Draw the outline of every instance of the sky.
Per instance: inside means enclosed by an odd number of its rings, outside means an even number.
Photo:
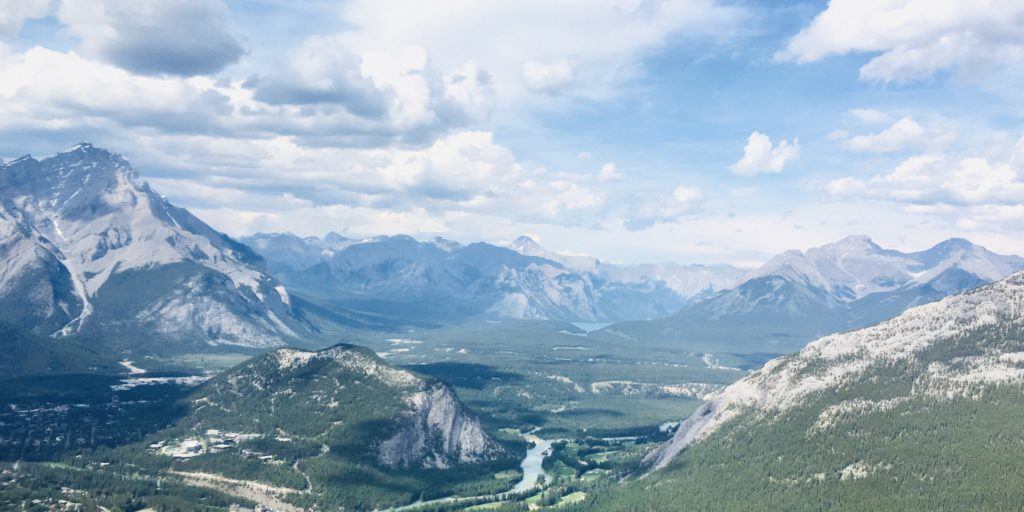
[[[757,264],[784,250],[814,247],[853,234],[866,234],[884,247],[920,251],[948,237],[964,237],[998,252],[1024,254],[1024,30],[1024,3],[1017,0],[848,0],[783,2],[764,0],[450,0],[236,1],[210,0],[0,0],[0,159],[53,154],[82,140],[126,156],[155,189],[222,231],[237,236],[263,231],[289,231],[304,236],[335,232],[354,237],[398,233],[500,243],[528,233],[551,250],[591,254],[610,261]]]

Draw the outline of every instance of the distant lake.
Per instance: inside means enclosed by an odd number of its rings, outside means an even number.
[[[571,324],[583,330],[588,333],[594,331],[598,330],[613,324],[609,322],[607,323],[585,322],[575,322]]]

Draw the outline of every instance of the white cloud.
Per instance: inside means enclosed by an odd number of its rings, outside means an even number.
[[[848,114],[860,122],[868,124],[880,124],[889,122],[891,116],[886,112],[875,109],[848,109]]]
[[[703,191],[699,188],[680,185],[673,192],[673,197],[675,201],[681,204],[691,204],[698,201],[703,198]]]
[[[511,101],[534,90],[548,93],[572,81],[572,94],[590,97],[602,96],[639,72],[638,63],[641,58],[666,44],[670,39],[711,41],[727,38],[746,15],[743,9],[722,5],[716,0],[670,0],[655,2],[612,0],[553,2],[526,0],[511,2],[468,2],[449,0],[439,2],[352,0],[340,6],[342,19],[354,28],[340,34],[355,52],[363,54],[373,51],[396,52],[409,45],[426,47],[443,68],[449,68],[471,60],[494,75],[497,90],[503,101]]]
[[[144,2],[126,2],[119,0],[62,0],[57,16],[71,34],[79,38],[86,55],[98,57],[125,69],[144,74],[168,74],[188,76],[214,73],[235,62],[243,55],[244,50],[230,29],[228,7],[220,0],[148,0]]]
[[[1019,175],[1008,163],[1002,162],[991,163],[983,158],[966,158],[961,161],[959,165],[946,180],[942,183],[942,187],[954,201],[970,204],[985,204],[998,203],[1005,204],[1024,203],[1024,184]]]
[[[77,126],[163,126],[173,130],[189,125],[197,129],[208,124],[229,99],[217,93],[209,82],[201,79],[159,78],[138,76],[113,66],[85,59],[74,53],[66,53],[35,47],[23,54],[9,55],[0,73],[0,129],[16,133],[20,129],[68,129]]]
[[[622,179],[623,177],[619,171],[615,163],[609,162],[602,166],[598,174],[598,180],[605,182],[618,181]]]
[[[799,141],[794,138],[792,144],[786,140],[779,141],[774,147],[768,135],[758,132],[751,132],[745,147],[743,157],[730,168],[734,174],[749,176],[761,173],[780,173],[788,162],[797,158],[800,152]]]
[[[285,208],[317,208],[340,205],[397,213],[419,210],[428,212],[436,219],[462,215],[479,216],[500,216],[515,221],[572,225],[590,223],[604,215],[605,194],[594,187],[594,177],[559,173],[520,163],[510,149],[495,142],[489,132],[462,131],[445,136],[425,148],[338,148],[301,146],[284,137],[268,140],[227,141],[205,137],[170,137],[144,138],[139,143],[155,155],[139,166],[145,176],[147,167],[176,169],[173,177],[156,179],[153,184],[186,207],[202,210],[236,208],[243,211],[273,213]],[[235,233],[241,226],[224,227]]]
[[[343,105],[332,103],[311,104],[261,101],[258,87],[255,91],[250,81],[213,80],[206,77],[144,76],[70,52],[62,52],[36,47],[18,55],[0,49],[0,130],[6,131],[6,145],[16,146],[19,139],[44,128],[53,136],[64,131],[71,140],[89,139],[100,140],[132,136],[123,131],[145,128],[168,134],[188,134],[251,138],[295,137],[306,144],[345,147],[385,146],[397,142],[428,144],[436,137],[487,116],[492,103],[486,77],[470,63],[446,75],[431,66],[422,52],[410,51],[393,58],[379,53],[362,64],[366,78],[360,83],[369,99],[355,98]],[[303,83],[289,101],[301,100]]]
[[[877,54],[859,70],[862,80],[900,83],[928,79],[938,72],[956,69],[975,71],[981,68],[999,67],[1024,59],[1024,3],[1016,0],[831,0],[825,10],[788,42],[787,46],[776,54],[776,60],[803,63],[815,62],[830,56],[858,53]]]
[[[534,91],[552,94],[556,94],[571,83],[574,78],[574,71],[572,66],[566,59],[547,64],[530,60],[523,64],[523,78],[528,88]]]
[[[263,209],[249,210],[232,206],[228,208],[192,208],[194,213],[212,225],[234,236],[241,236],[259,232],[278,232],[289,231],[310,235],[321,235],[330,231],[339,231],[356,236],[411,234],[445,234],[451,230],[450,222],[458,217],[449,218],[443,215],[435,215],[422,208],[412,208],[402,211],[336,204],[335,205],[307,206],[292,208],[283,212]]]
[[[311,104],[334,103],[345,106],[350,112],[363,116],[377,116],[386,111],[388,98],[385,91],[377,88],[372,79],[365,75],[361,69],[362,59],[331,38],[315,36],[307,39],[297,48],[293,49],[273,73],[265,77],[255,77],[248,82],[255,91],[255,99],[272,104]]]
[[[839,197],[862,197],[876,199],[885,199],[900,202],[918,203],[924,201],[936,201],[937,170],[945,164],[942,156],[925,154],[910,157],[895,167],[890,174],[875,176],[867,180],[851,177],[844,177],[830,181],[826,186],[827,193]]]
[[[630,211],[622,217],[621,222],[625,228],[632,231],[648,229],[655,225],[676,222],[685,217],[694,215],[701,212],[701,204],[704,199],[704,193],[701,188],[680,185],[667,194],[651,194],[641,199],[639,204],[630,205]]]
[[[43,17],[49,12],[51,0],[0,0],[0,38],[14,36],[18,34],[24,22],[29,19]]]
[[[904,205],[913,213],[931,214],[936,212],[969,214],[980,211],[1003,211],[1009,208],[1024,207],[1024,179],[1021,175],[1021,166],[1013,161],[993,162],[983,158],[972,157],[954,160],[938,155],[920,155],[905,160],[888,174],[862,179],[848,176],[831,181],[826,185],[827,193],[836,197],[878,199]]]
[[[910,117],[903,117],[885,129],[875,133],[858,135],[847,138],[844,142],[844,146],[851,150],[867,152],[884,153],[940,147],[947,145],[952,142],[955,137],[954,132],[932,127],[925,127]]]

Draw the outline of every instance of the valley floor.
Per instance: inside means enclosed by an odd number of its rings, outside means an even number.
[[[550,440],[537,487],[515,486],[524,476],[520,468],[494,469],[491,474],[474,476],[475,484],[451,487],[448,495],[415,498],[388,509],[397,511],[480,510],[518,510],[585,503],[591,490],[618,480],[634,471],[644,453],[668,437],[678,420],[690,413],[709,393],[740,378],[760,359],[741,356],[637,349],[636,344],[598,341],[572,325],[557,322],[485,322],[456,328],[404,332],[400,334],[360,333],[352,341],[372,348],[388,361],[449,383],[489,429],[508,439]],[[192,382],[176,379],[114,390],[122,379],[100,381],[79,396],[40,391],[59,387],[80,389],[79,382],[24,382],[8,397],[17,404],[0,415],[0,452],[9,463],[4,466],[0,508],[36,500],[102,504],[109,509],[130,508],[124,496],[139,495],[156,497],[145,501],[173,511],[177,500],[198,496],[212,511],[234,503],[249,506],[260,503],[282,510],[299,510],[313,502],[305,496],[320,495],[306,471],[308,465],[285,452],[260,452],[245,462],[247,478],[224,475],[202,457],[184,456],[188,439],[157,439],[151,434],[173,419],[173,405]],[[214,356],[187,355],[172,359],[144,358],[131,362],[134,379],[184,375],[180,371],[218,372],[248,356],[225,354]],[[201,438],[202,450],[208,450],[212,440]],[[81,408],[87,394],[96,403]],[[375,492],[362,485],[355,492]],[[386,500],[400,499],[401,492]],[[80,431],[87,424],[88,436]]]

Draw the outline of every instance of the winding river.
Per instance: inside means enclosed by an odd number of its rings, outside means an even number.
[[[528,441],[535,445],[529,449],[521,464],[523,476],[513,489],[513,492],[520,492],[528,490],[538,485],[541,477],[545,475],[543,464],[544,459],[551,454],[551,450],[552,442],[540,438],[532,434],[528,434],[523,437]]]

